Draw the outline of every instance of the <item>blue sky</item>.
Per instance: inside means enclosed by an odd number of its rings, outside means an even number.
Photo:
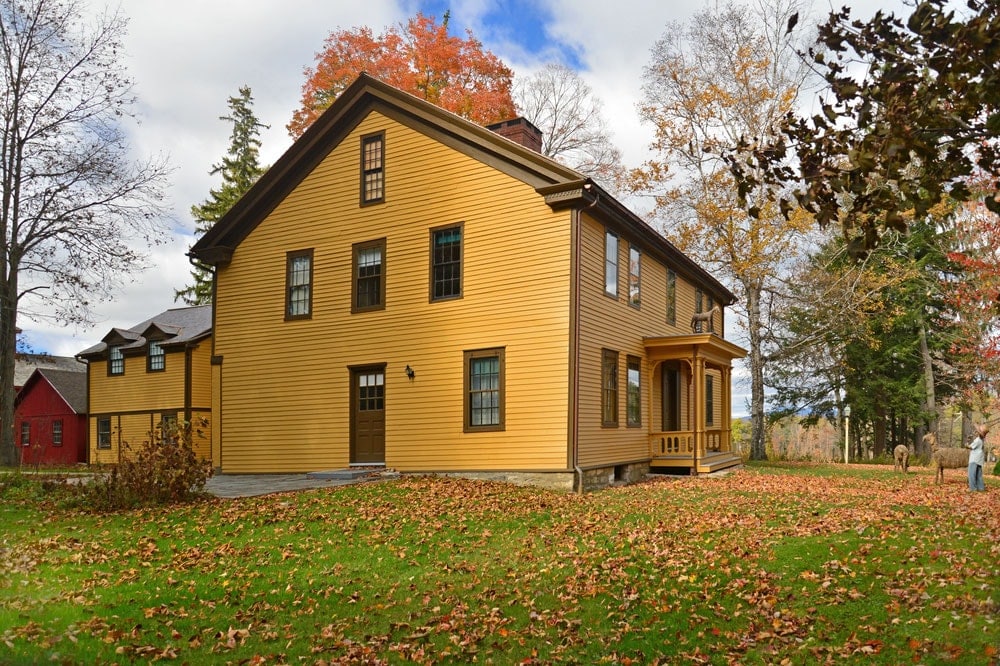
[[[95,305],[93,325],[76,328],[19,318],[28,342],[36,350],[70,357],[101,339],[113,327],[127,328],[177,304],[172,294],[188,282],[190,267],[185,253],[194,239],[190,207],[202,201],[217,183],[208,171],[225,154],[230,127],[218,118],[227,113],[226,101],[242,84],[252,87],[258,118],[271,127],[263,136],[262,161],[270,164],[292,143],[284,128],[299,101],[304,68],[311,65],[326,36],[334,30],[368,26],[377,34],[421,12],[439,17],[451,9],[451,31],[464,36],[466,28],[522,78],[550,62],[559,61],[576,69],[604,104],[604,110],[627,165],[643,161],[652,133],[639,122],[635,109],[641,92],[641,74],[653,45],[671,21],[686,21],[702,2],[680,3],[661,0],[457,0],[453,2],[401,0],[367,0],[355,3],[325,0],[297,0],[293,3],[277,3],[272,0],[243,0],[238,4],[201,0],[120,0],[121,11],[131,20],[125,47],[128,68],[136,83],[141,123],[131,134],[137,155],[166,154],[174,168],[169,191],[171,232],[165,244],[149,250],[147,270],[130,275],[112,301]],[[859,16],[875,8],[898,6],[900,2],[855,1]],[[91,0],[93,7],[102,7],[103,0]]]

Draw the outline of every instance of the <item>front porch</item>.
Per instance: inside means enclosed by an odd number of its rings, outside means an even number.
[[[746,351],[712,333],[695,334],[650,338],[644,340],[651,396],[649,422],[656,429],[651,431],[648,438],[651,469],[687,469],[693,474],[709,473],[740,465],[743,458],[733,449],[731,436],[732,360],[745,357]]]
[[[693,431],[651,432],[649,439],[651,469],[687,469],[696,474],[715,472],[742,464],[742,459],[739,453],[732,450],[730,442],[730,430],[715,429],[702,432],[700,437]]]

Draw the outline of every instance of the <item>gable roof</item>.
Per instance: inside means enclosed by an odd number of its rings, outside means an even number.
[[[15,358],[14,386],[18,387],[24,386],[33,373],[39,368],[63,370],[81,372],[86,372],[86,367],[78,359],[71,357],[54,356],[47,354],[40,354],[16,353]]]
[[[204,305],[192,307],[169,309],[128,329],[113,329],[97,344],[77,354],[77,358],[85,359],[102,355],[107,351],[109,344],[120,344],[124,353],[144,350],[148,341],[145,335],[152,332],[155,339],[162,339],[161,346],[166,349],[173,347],[180,347],[208,336],[212,333],[212,305]]]
[[[15,406],[21,403],[39,382],[47,382],[71,409],[75,414],[86,414],[88,405],[87,392],[87,376],[83,365],[74,360],[81,368],[77,370],[63,370],[48,368],[37,368],[27,380],[22,390],[15,399]]]
[[[736,300],[730,291],[633,212],[583,174],[495,132],[362,73],[214,226],[193,245],[187,255],[201,262],[214,265],[227,265],[236,248],[322,161],[370,113],[375,111],[530,185],[554,208],[587,208],[589,213],[610,224],[632,232],[668,263],[678,267],[678,272],[712,292],[722,302],[730,304]]]

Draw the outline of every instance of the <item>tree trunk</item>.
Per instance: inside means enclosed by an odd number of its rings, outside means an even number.
[[[0,465],[7,467],[15,466],[20,462],[14,436],[14,402],[15,398],[14,379],[16,344],[16,298],[11,295],[16,293],[16,288],[12,289],[9,282],[0,294]]]
[[[749,359],[751,378],[751,443],[750,460],[767,460],[765,435],[766,431],[763,368],[763,356],[761,340],[761,299],[762,289],[757,282],[747,281],[747,325],[750,342]]]
[[[931,416],[930,431],[937,432],[937,427],[938,417],[936,408],[935,381],[932,359],[928,347],[925,323],[921,319],[919,330],[919,344],[924,373],[925,403],[925,408]]]

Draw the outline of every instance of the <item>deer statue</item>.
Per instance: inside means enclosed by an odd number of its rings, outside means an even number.
[[[704,322],[708,322],[707,332],[714,333],[714,314],[721,312],[721,311],[718,305],[714,305],[711,309],[705,312],[697,313],[693,314],[691,321],[691,333],[698,332],[698,325]]]

